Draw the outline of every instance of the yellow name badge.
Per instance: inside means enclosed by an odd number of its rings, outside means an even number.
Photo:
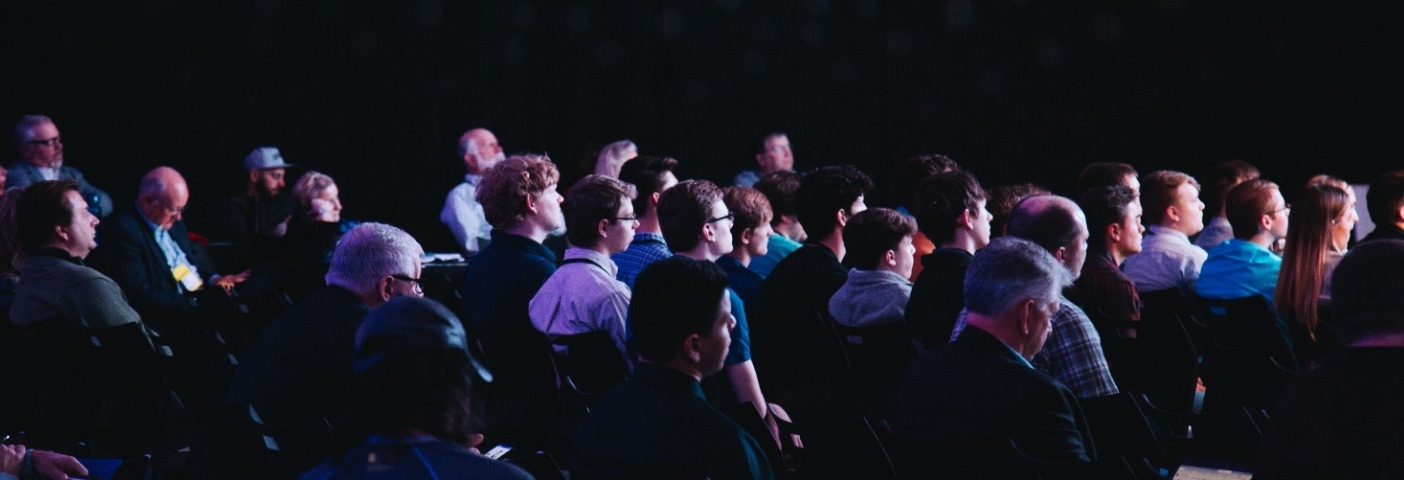
[[[189,265],[182,263],[172,269],[172,273],[175,279],[188,291],[192,292],[197,291],[204,285],[198,275],[194,274]]]

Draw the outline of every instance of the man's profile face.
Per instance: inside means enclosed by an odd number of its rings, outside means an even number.
[[[607,249],[612,254],[626,251],[631,242],[639,224],[631,199],[622,196],[621,205],[614,218],[606,222],[606,228],[609,235]]]
[[[1122,254],[1127,255],[1138,253],[1142,250],[1142,245],[1144,228],[1141,222],[1142,208],[1139,201],[1133,200],[1127,207],[1127,215],[1118,222],[1122,233],[1115,246]]]
[[[1059,308],[1059,302],[1056,297],[1052,301],[1039,300],[1035,300],[1035,304],[1032,314],[1032,329],[1027,340],[1027,344],[1035,354],[1040,351],[1046,343],[1049,334],[1051,330],[1051,319],[1057,312]]]
[[[182,185],[168,188],[164,191],[157,194],[142,197],[147,207],[144,212],[152,222],[156,224],[162,229],[170,229],[176,222],[181,220],[188,201],[188,190]]]
[[[553,231],[559,229],[565,225],[562,208],[563,196],[558,193],[557,188],[557,184],[552,184],[543,190],[537,197],[535,201],[537,208],[537,215],[542,224],[543,228]]]
[[[1279,189],[1274,187],[1271,201],[1269,203],[1272,220],[1270,231],[1275,239],[1285,238],[1288,230],[1288,221],[1290,210]]]
[[[96,239],[96,227],[99,223],[99,219],[88,210],[88,204],[77,191],[70,190],[64,193],[65,203],[70,210],[71,221],[64,229],[68,237],[65,243],[65,248],[71,254],[80,258],[86,258],[91,251],[97,246]]]
[[[286,186],[285,179],[285,168],[256,169],[251,175],[251,179],[256,186],[259,193],[265,197],[273,197],[279,194]]]
[[[21,157],[34,165],[46,167],[53,167],[59,165],[63,159],[63,146],[60,136],[59,131],[53,123],[46,123],[33,127],[30,131],[30,140],[19,146]]]
[[[1190,183],[1186,182],[1177,187],[1175,205],[1181,217],[1183,232],[1187,235],[1198,233],[1204,229],[1203,217],[1205,205],[1199,198],[1199,189]]]
[[[975,234],[976,249],[982,248],[988,245],[991,240],[991,224],[993,217],[991,213],[987,210],[987,200],[980,200],[978,203],[978,208],[972,212],[974,218],[973,225],[973,230]]]
[[[717,253],[723,255],[731,252],[734,247],[732,242],[733,238],[731,231],[734,224],[734,218],[722,218],[732,214],[729,210],[722,199],[718,198],[710,207],[708,220],[717,219],[708,223],[714,235],[713,243],[717,246]]]
[[[724,289],[721,296],[721,311],[711,331],[705,336],[700,339],[702,353],[699,368],[704,376],[710,375],[719,371],[723,368],[725,359],[731,342],[730,331],[735,326],[736,320],[732,313],[732,308],[730,296]]]
[[[1079,277],[1083,266],[1085,262],[1089,236],[1085,215],[1080,210],[1076,212],[1075,220],[1078,225],[1079,232],[1075,237],[1071,245],[1066,247],[1066,251],[1063,260],[1064,265],[1069,269],[1075,279]]]

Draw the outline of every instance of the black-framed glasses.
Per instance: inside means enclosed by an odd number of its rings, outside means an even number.
[[[1277,213],[1278,212],[1290,210],[1292,207],[1290,203],[1284,203],[1284,205],[1282,208],[1274,210],[1268,212],[1268,215],[1272,215]]]
[[[391,274],[390,277],[397,280],[413,284],[414,291],[423,293],[423,289],[420,278],[411,277],[406,275],[396,274]]]
[[[637,216],[629,216],[625,217],[616,217],[612,219],[617,222],[634,221],[638,221],[639,217]]]
[[[25,143],[33,145],[41,145],[51,147],[62,144],[61,136],[56,136],[50,139],[40,140],[31,140]]]
[[[727,220],[727,221],[734,220],[735,214],[734,212],[728,212],[726,215],[708,220],[706,223],[713,223],[722,221]]]

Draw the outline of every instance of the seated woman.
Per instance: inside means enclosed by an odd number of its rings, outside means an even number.
[[[1349,188],[1343,189],[1337,186],[1345,183],[1328,177],[1326,181],[1314,181],[1306,186],[1290,214],[1281,270],[1278,280],[1274,301],[1279,315],[1288,325],[1292,333],[1293,345],[1300,363],[1304,365],[1320,357],[1336,346],[1334,335],[1322,318],[1322,307],[1330,304],[1329,279],[1334,267],[1345,254],[1350,233],[1358,219],[1353,194]]]
[[[341,214],[342,207],[337,186],[331,177],[316,171],[308,171],[297,180],[292,191],[296,202],[296,210],[283,241],[284,260],[291,264],[289,273],[284,282],[284,289],[295,302],[322,285],[335,245],[342,235],[360,222],[342,221]]]
[[[523,469],[479,455],[474,448],[483,437],[470,432],[475,419],[471,399],[476,368],[468,353],[466,334],[458,319],[443,306],[431,300],[399,296],[370,312],[357,331],[354,358],[355,381],[352,393],[350,422],[335,457],[299,477],[305,480],[344,479],[472,478],[477,479],[531,479]]]

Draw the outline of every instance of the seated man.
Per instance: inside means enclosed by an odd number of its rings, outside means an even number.
[[[1397,404],[1404,392],[1404,305],[1404,240],[1383,239],[1362,243],[1351,249],[1335,270],[1332,289],[1332,321],[1343,347],[1322,359],[1314,370],[1299,372],[1286,389],[1262,437],[1255,478],[1270,479],[1336,478],[1340,479],[1395,478],[1404,468],[1404,458],[1398,454],[1404,446],[1400,427],[1404,422]]]
[[[677,160],[670,157],[640,156],[626,163],[620,168],[619,179],[636,187],[637,194],[633,201],[634,211],[639,221],[634,238],[626,250],[610,257],[618,266],[617,279],[632,288],[636,277],[643,269],[653,262],[672,256],[663,236],[657,213],[657,204],[663,193],[677,184],[678,180],[673,171],[677,166]]]
[[[912,210],[918,202],[918,192],[922,184],[928,179],[937,174],[959,170],[959,166],[953,159],[941,154],[917,154],[904,159],[890,173],[891,183],[899,204],[896,210],[906,216],[914,217]],[[914,266],[910,281],[915,281],[923,269],[920,260],[938,247],[923,232],[917,231],[913,238],[913,244],[916,249],[915,257],[918,261]]]
[[[987,195],[976,179],[966,171],[952,171],[936,174],[918,187],[913,213],[919,226],[936,246],[935,251],[919,259],[924,268],[913,283],[911,299],[905,312],[907,326],[913,337],[927,349],[947,343],[960,312],[964,306],[963,285],[966,271],[975,252],[990,242],[992,214],[986,209]]]
[[[917,453],[973,441],[1011,439],[1025,453],[1037,459],[1056,461],[1090,461],[1092,444],[1076,396],[1061,382],[1033,368],[1029,363],[1042,348],[1052,328],[1050,320],[1060,308],[1059,291],[1071,282],[1071,275],[1052,255],[1032,242],[1015,238],[1000,238],[978,252],[969,268],[965,291],[968,325],[953,342],[921,354],[910,364],[902,385],[893,428],[899,438]]]
[[[1372,181],[1367,192],[1367,208],[1370,217],[1377,227],[1361,241],[1369,241],[1388,238],[1404,239],[1404,170],[1395,170],[1381,175]]]
[[[771,469],[758,441],[709,404],[701,391],[700,380],[721,370],[730,342],[730,332],[734,325],[726,276],[715,264],[679,256],[653,263],[639,277],[630,309],[630,319],[638,352],[638,365],[631,380],[612,388],[595,405],[577,429],[565,459],[572,473],[593,478],[674,478],[773,479]]]
[[[420,283],[422,248],[409,234],[393,226],[376,223],[364,223],[352,229],[338,242],[323,286],[275,318],[246,352],[228,388],[224,403],[230,406],[252,404],[267,424],[315,432],[324,420],[335,427],[345,422],[352,379],[351,357],[356,329],[372,308],[398,296],[423,296]],[[315,437],[279,439],[293,469],[308,468],[322,457],[320,439]]]
[[[491,226],[486,219],[482,206],[476,198],[478,186],[484,172],[504,160],[503,150],[494,134],[487,129],[475,128],[464,133],[458,140],[458,155],[464,164],[467,171],[463,181],[448,193],[439,220],[450,229],[463,253],[470,257],[475,255],[489,243]]]
[[[1068,296],[1088,313],[1093,321],[1113,323],[1139,321],[1141,316],[1136,284],[1126,277],[1119,268],[1124,259],[1141,250],[1142,232],[1140,205],[1131,189],[1120,185],[1088,189],[1078,203],[1086,214],[1089,230],[1088,252],[1082,270]],[[1109,333],[1108,325],[1102,325],[1101,331]]]
[[[853,268],[848,271],[847,280],[829,301],[829,310],[835,322],[848,327],[870,327],[903,322],[905,309],[913,284],[908,280],[914,261],[915,248],[911,242],[917,227],[911,218],[890,209],[878,208],[864,211],[854,216],[844,228],[844,244],[848,251],[846,257]]]
[[[730,288],[749,306],[754,306],[762,284],[764,277],[747,268],[753,259],[766,255],[769,245],[769,239],[773,232],[771,225],[772,215],[770,205],[764,194],[752,188],[746,187],[728,187],[723,190],[723,199],[726,206],[734,216],[731,230],[732,250],[715,261],[727,272]]]
[[[1208,254],[1204,249],[1191,243],[1189,238],[1203,230],[1205,204],[1199,199],[1200,185],[1193,177],[1177,171],[1162,170],[1147,174],[1142,185],[1141,203],[1143,207],[1143,220],[1149,230],[1142,242],[1142,251],[1127,257],[1122,265],[1122,272],[1136,284],[1138,292],[1144,292],[1178,288],[1186,292],[1192,292],[1200,273],[1200,269]]]
[[[295,165],[286,163],[277,147],[259,147],[246,156],[243,163],[247,174],[247,186],[244,194],[227,199],[224,205],[223,230],[220,238],[236,245],[237,261],[245,267],[261,265],[264,261],[279,258],[281,238],[287,233],[288,224],[294,212],[294,202],[286,187],[286,169]]]
[[[800,184],[800,176],[794,172],[784,171],[770,174],[763,177],[753,187],[765,195],[770,205],[772,214],[771,221],[772,232],[769,238],[765,254],[752,259],[747,268],[756,273],[763,279],[771,273],[779,262],[799,248],[807,238],[804,228],[799,222],[797,217],[795,196]]]
[[[1226,212],[1226,194],[1241,183],[1261,177],[1260,172],[1255,166],[1241,160],[1230,160],[1214,166],[1206,177],[1205,189],[1206,209],[1212,216],[1193,243],[1209,251],[1235,236]]]
[[[471,407],[476,369],[467,349],[467,337],[459,321],[448,309],[430,299],[396,297],[371,311],[356,331],[354,355],[342,361],[354,367],[350,422],[347,437],[360,443],[346,451],[336,452],[330,460],[299,477],[306,480],[393,478],[459,478],[525,480],[531,476],[515,466],[484,457],[470,449],[483,439],[472,433],[475,413]]]
[[[763,135],[755,145],[755,160],[760,168],[756,170],[744,170],[736,175],[733,181],[733,186],[752,187],[764,176],[778,171],[794,171],[794,158],[786,132],[775,131]]]
[[[26,115],[17,122],[14,129],[14,136],[21,159],[12,164],[2,185],[7,188],[14,187],[24,187],[41,181],[66,179],[75,181],[79,186],[79,193],[96,215],[104,219],[114,211],[110,196],[104,191],[88,183],[83,174],[76,168],[65,164],[63,143],[60,133],[52,119],[43,115]]]
[[[562,354],[569,353],[565,344],[555,341],[561,337],[605,331],[619,350],[619,359],[628,362],[626,317],[630,296],[630,288],[614,278],[618,268],[608,256],[625,250],[634,236],[637,221],[631,201],[635,193],[632,186],[602,175],[590,175],[574,184],[564,200],[564,211],[570,248],[565,252],[563,265],[550,276],[529,303],[529,313],[533,326],[553,340],[555,351]]]
[[[1141,186],[1138,177],[1138,173],[1133,166],[1125,163],[1111,162],[1097,162],[1089,164],[1082,169],[1077,179],[1076,191],[1079,198],[1088,191],[1097,188],[1118,185],[1124,186],[1132,190],[1133,195],[1140,196]]]
[[[1224,242],[1210,251],[1202,267],[1196,286],[1196,293],[1206,298],[1217,299],[1229,299],[1261,295],[1272,305],[1282,258],[1269,249],[1287,234],[1290,206],[1286,203],[1276,184],[1264,179],[1254,179],[1242,183],[1232,189],[1225,197],[1226,213],[1235,238]]]

